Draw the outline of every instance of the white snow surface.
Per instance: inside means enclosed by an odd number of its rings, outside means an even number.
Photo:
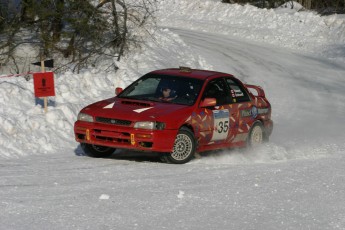
[[[285,9],[266,10],[247,5],[223,4],[219,1],[193,0],[159,0],[158,25],[153,37],[147,37],[147,41],[141,49],[135,48],[117,64],[120,69],[115,73],[96,68],[84,70],[79,74],[69,72],[55,75],[55,97],[50,97],[46,115],[42,107],[44,100],[34,97],[32,79],[28,81],[23,77],[5,77],[11,73],[0,72],[0,191],[0,229],[250,229],[345,229],[345,131],[345,17],[338,15],[322,17],[312,12]],[[157,159],[127,151],[118,150],[111,159],[94,159],[85,156],[78,143],[74,141],[73,125],[80,109],[93,102],[113,96],[115,87],[125,87],[142,75],[154,69],[186,66],[232,73],[244,82],[262,86],[272,105],[272,116],[275,126],[269,143],[257,149],[244,151],[230,150],[207,153],[185,165],[171,165],[160,163]]]
[[[162,8],[168,7],[169,11],[162,10],[162,18],[160,21],[163,26],[168,26],[195,30],[234,36],[244,39],[271,44],[296,50],[301,50],[323,56],[344,61],[345,52],[344,48],[345,38],[345,23],[343,15],[335,15],[322,17],[314,12],[307,11],[295,12],[300,9],[299,4],[295,2],[297,8],[291,9],[280,7],[276,9],[262,9],[249,5],[225,4],[220,1],[191,0],[166,0],[160,2]]]

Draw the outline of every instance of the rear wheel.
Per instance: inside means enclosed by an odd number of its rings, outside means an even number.
[[[84,151],[88,156],[97,158],[108,157],[112,155],[112,153],[117,149],[113,148],[104,146],[88,144],[84,143],[82,143],[81,146]]]
[[[261,145],[264,141],[265,139],[264,130],[262,125],[261,122],[256,122],[252,127],[249,133],[247,141],[248,146],[253,147]]]
[[[194,136],[190,129],[183,127],[182,127],[177,134],[172,152],[167,154],[162,157],[164,162],[177,164],[181,164],[189,162],[193,157],[195,152],[195,141]]]

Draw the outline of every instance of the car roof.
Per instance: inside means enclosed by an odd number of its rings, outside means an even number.
[[[150,72],[150,74],[168,75],[175,76],[183,76],[198,79],[204,80],[212,76],[219,76],[217,75],[225,76],[229,76],[233,77],[233,75],[225,73],[215,71],[203,70],[197,69],[193,69],[186,67],[181,67],[179,68],[173,68],[157,70]]]

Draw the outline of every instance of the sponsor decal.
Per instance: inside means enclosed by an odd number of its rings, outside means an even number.
[[[231,95],[234,99],[236,96],[236,94],[234,90],[232,88],[231,91]]]
[[[234,90],[232,88],[231,90],[231,94],[233,102],[234,103],[238,102],[237,101],[236,98],[236,94]]]
[[[235,92],[236,97],[240,97],[244,96],[243,92],[239,89],[238,90],[234,90]]]
[[[247,117],[251,116],[251,110],[242,110],[241,113],[241,117]]]
[[[251,110],[252,116],[254,118],[256,118],[258,114],[258,110],[257,107],[253,106]]]
[[[241,110],[241,117],[250,117],[255,118],[259,115],[263,114],[267,114],[269,110],[268,108],[258,108],[255,106],[254,106],[250,109]]]
[[[269,109],[267,108],[259,108],[258,111],[259,114],[264,114],[268,113]]]

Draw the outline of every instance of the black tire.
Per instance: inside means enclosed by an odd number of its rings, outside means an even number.
[[[249,147],[253,147],[261,145],[267,139],[265,136],[264,129],[262,123],[259,121],[258,121],[254,123],[255,124],[251,127],[247,140],[247,146]]]
[[[101,158],[110,157],[116,149],[114,148],[102,146],[89,144],[83,143],[82,142],[81,146],[84,151],[88,156],[97,158]]]
[[[173,151],[162,156],[162,161],[164,162],[176,164],[183,164],[188,162],[194,157],[196,146],[196,144],[193,132],[189,129],[185,127],[182,127],[179,131],[176,137],[173,149]]]

